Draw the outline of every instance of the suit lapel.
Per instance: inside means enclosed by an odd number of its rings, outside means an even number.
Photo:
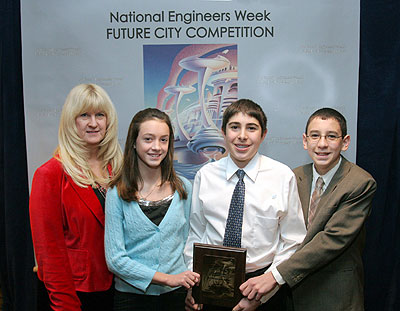
[[[336,205],[327,203],[329,200],[335,197],[335,191],[341,181],[348,173],[351,167],[349,162],[342,156],[342,161],[338,169],[329,184],[327,188],[322,195],[320,201],[318,205],[318,209],[314,219],[312,227],[316,226],[325,225],[327,219],[331,217],[332,213],[332,209],[336,209]]]
[[[307,223],[308,214],[309,202],[311,193],[312,173],[312,165],[310,164],[305,166],[301,167],[301,171],[296,174],[297,176],[298,191],[303,211],[303,214],[306,225]]]
[[[66,174],[67,180],[74,190],[79,198],[84,204],[93,214],[98,220],[104,228],[104,226],[105,218],[102,206],[101,206],[100,202],[95,193],[91,187],[91,185],[85,188],[77,186],[70,176]]]

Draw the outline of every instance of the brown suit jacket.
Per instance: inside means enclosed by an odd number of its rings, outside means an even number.
[[[369,173],[342,157],[342,163],[322,196],[313,223],[308,229],[305,239],[295,254],[290,259],[276,267],[291,289],[294,311],[301,311],[322,310],[326,311],[357,310],[364,310],[363,287],[363,275],[362,252],[365,240],[365,230],[364,225],[371,208],[371,202],[376,189],[376,183]],[[312,180],[312,163],[294,170],[297,180],[300,198],[306,223],[307,222]]]

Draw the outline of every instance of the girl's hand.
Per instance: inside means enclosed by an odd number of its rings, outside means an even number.
[[[200,279],[200,275],[197,273],[188,270],[179,274],[173,275],[168,275],[167,285],[171,287],[183,286],[188,289],[199,283]]]
[[[183,272],[175,275],[173,274],[167,274],[159,272],[156,272],[153,278],[152,282],[156,284],[164,285],[172,287],[175,287],[182,286],[186,288],[190,288],[199,283],[200,279],[200,275],[197,273],[188,270],[188,271]]]

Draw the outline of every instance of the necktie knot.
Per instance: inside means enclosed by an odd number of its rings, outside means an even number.
[[[239,168],[236,172],[236,174],[241,182],[242,181],[243,181],[244,176],[245,174],[244,170],[240,169]]]

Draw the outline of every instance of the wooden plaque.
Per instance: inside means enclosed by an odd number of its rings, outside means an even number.
[[[192,293],[196,303],[206,304],[225,307],[233,307],[239,302],[242,297],[239,287],[245,280],[246,249],[242,248],[226,247],[207,244],[194,243],[193,254],[193,271],[199,273],[201,277],[199,285],[193,287]]]

